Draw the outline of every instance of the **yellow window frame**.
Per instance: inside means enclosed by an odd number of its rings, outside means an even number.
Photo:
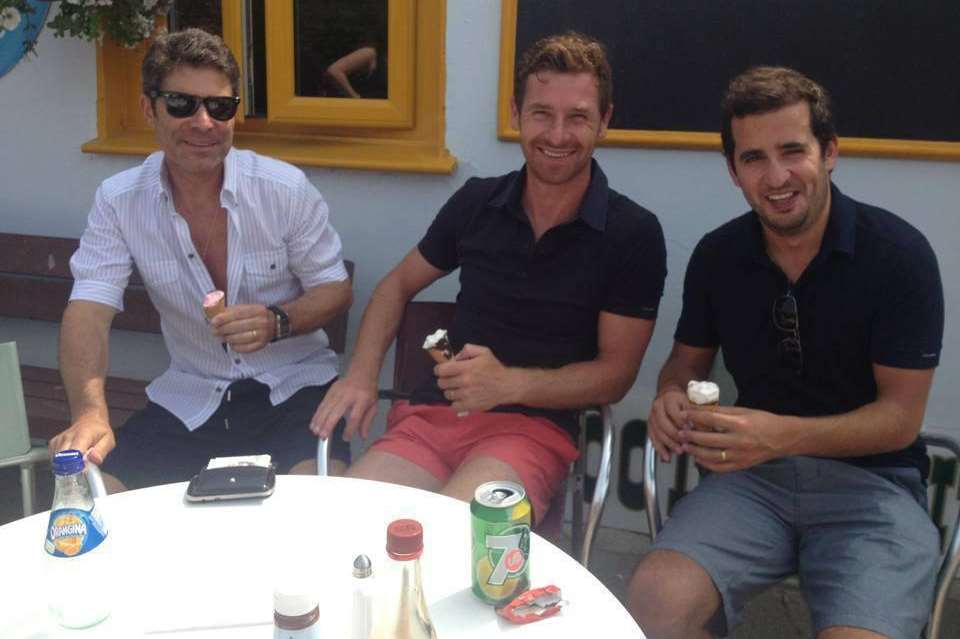
[[[295,55],[294,0],[271,0],[266,3],[265,19],[267,32],[268,98],[267,114],[269,122],[308,123],[320,123],[333,126],[353,126],[383,128],[409,128],[413,126],[414,80],[416,16],[414,3],[410,0],[388,0],[388,40],[389,54],[387,99],[352,99],[297,96],[295,92]]]
[[[267,9],[268,119],[237,117],[235,145],[301,165],[450,174],[457,162],[445,147],[445,43],[446,3],[438,0],[389,0],[391,13],[388,29],[391,67],[388,71],[388,98],[384,100],[363,100],[296,97],[293,88],[293,0],[268,0]],[[156,151],[155,137],[139,110],[140,66],[147,44],[128,50],[108,41],[97,45],[98,98],[97,103],[97,137],[80,146],[84,152],[141,155]],[[243,54],[242,0],[222,0],[224,39],[242,67],[246,62]]]

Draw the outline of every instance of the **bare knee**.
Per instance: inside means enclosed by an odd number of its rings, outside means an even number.
[[[290,469],[289,474],[294,475],[317,475],[317,464],[315,460],[309,459],[298,462]],[[346,473],[347,466],[344,462],[338,459],[331,458],[328,462],[327,473],[330,476],[342,476]]]
[[[720,597],[709,575],[695,562],[681,553],[669,550],[656,550],[645,556],[638,566],[631,580],[628,595],[628,604],[630,611],[647,636],[653,639],[677,637],[709,637],[704,628],[720,605]]]
[[[817,634],[817,639],[889,639],[884,635],[880,634],[861,628],[846,626],[831,626],[824,629]]]
[[[125,492],[127,489],[125,485],[118,479],[114,476],[101,471],[101,476],[106,492],[110,495]]]

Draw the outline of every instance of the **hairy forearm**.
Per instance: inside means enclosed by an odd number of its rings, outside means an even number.
[[[109,328],[112,312],[106,313],[91,306],[91,302],[73,302],[66,308],[61,326],[59,349],[59,364],[73,422],[86,417],[94,417],[109,421],[105,392],[105,383],[109,358]]]
[[[693,379],[705,379],[709,374],[710,365],[699,362],[694,362],[671,356],[664,365],[658,377],[657,392],[658,396],[667,390],[674,389],[686,392],[687,382]]]
[[[574,363],[555,369],[509,368],[508,383],[515,391],[512,403],[541,408],[574,409],[590,405],[615,403],[623,398],[634,382],[638,367],[596,359],[590,361]]]
[[[321,285],[308,290],[300,297],[279,307],[286,312],[290,320],[292,334],[300,335],[312,332],[324,326],[335,317],[346,310],[352,304],[352,288],[350,280],[346,280]]]
[[[364,312],[349,369],[348,376],[376,382],[386,353],[397,334],[409,296],[395,286],[389,277],[379,283],[372,293],[371,298]]]
[[[812,418],[786,416],[780,417],[783,434],[784,455],[806,455],[828,457],[851,457],[883,453],[903,449],[914,441],[921,429],[923,416],[923,405],[918,409],[904,406],[897,402],[880,399],[850,412],[838,415]]]

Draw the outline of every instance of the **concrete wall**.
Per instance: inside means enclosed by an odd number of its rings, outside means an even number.
[[[361,311],[376,281],[416,242],[443,201],[470,176],[498,174],[518,167],[522,162],[518,146],[496,140],[496,110],[499,49],[499,1],[449,0],[447,34],[447,146],[460,162],[452,176],[429,176],[337,170],[307,169],[308,174],[330,203],[333,222],[343,238],[347,256],[357,262],[355,289],[357,303],[351,318],[351,341],[355,335]],[[0,231],[74,237],[81,233],[95,187],[104,178],[139,161],[136,157],[82,154],[78,146],[95,135],[96,72],[94,47],[73,39],[55,39],[45,30],[38,42],[39,57],[22,62],[0,81]],[[702,234],[747,208],[737,190],[731,185],[719,153],[605,148],[596,153],[613,186],[657,213],[667,234],[669,274],[658,327],[634,390],[615,410],[620,423],[646,416],[658,369],[668,353],[680,307],[681,282],[690,251]],[[960,163],[867,159],[842,157],[835,173],[836,183],[850,195],[894,210],[926,233],[938,255],[945,285],[948,321],[943,357],[930,400],[927,421],[930,429],[960,433],[949,409],[950,387],[960,384],[957,333],[949,322],[958,315],[960,262],[954,247],[960,239],[960,228],[955,219]],[[604,518],[611,525],[635,527],[641,518],[613,502]],[[456,289],[453,277],[427,290],[424,298],[451,299]],[[52,347],[49,342],[26,351],[37,364],[52,362]],[[631,477],[639,479],[639,451],[632,452]],[[0,322],[0,339],[13,337],[11,327]]]

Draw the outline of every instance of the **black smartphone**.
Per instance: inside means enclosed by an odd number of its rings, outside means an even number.
[[[199,502],[238,499],[261,499],[269,496],[273,493],[275,484],[275,466],[240,465],[209,469],[205,468],[192,478],[186,490],[186,501]]]

